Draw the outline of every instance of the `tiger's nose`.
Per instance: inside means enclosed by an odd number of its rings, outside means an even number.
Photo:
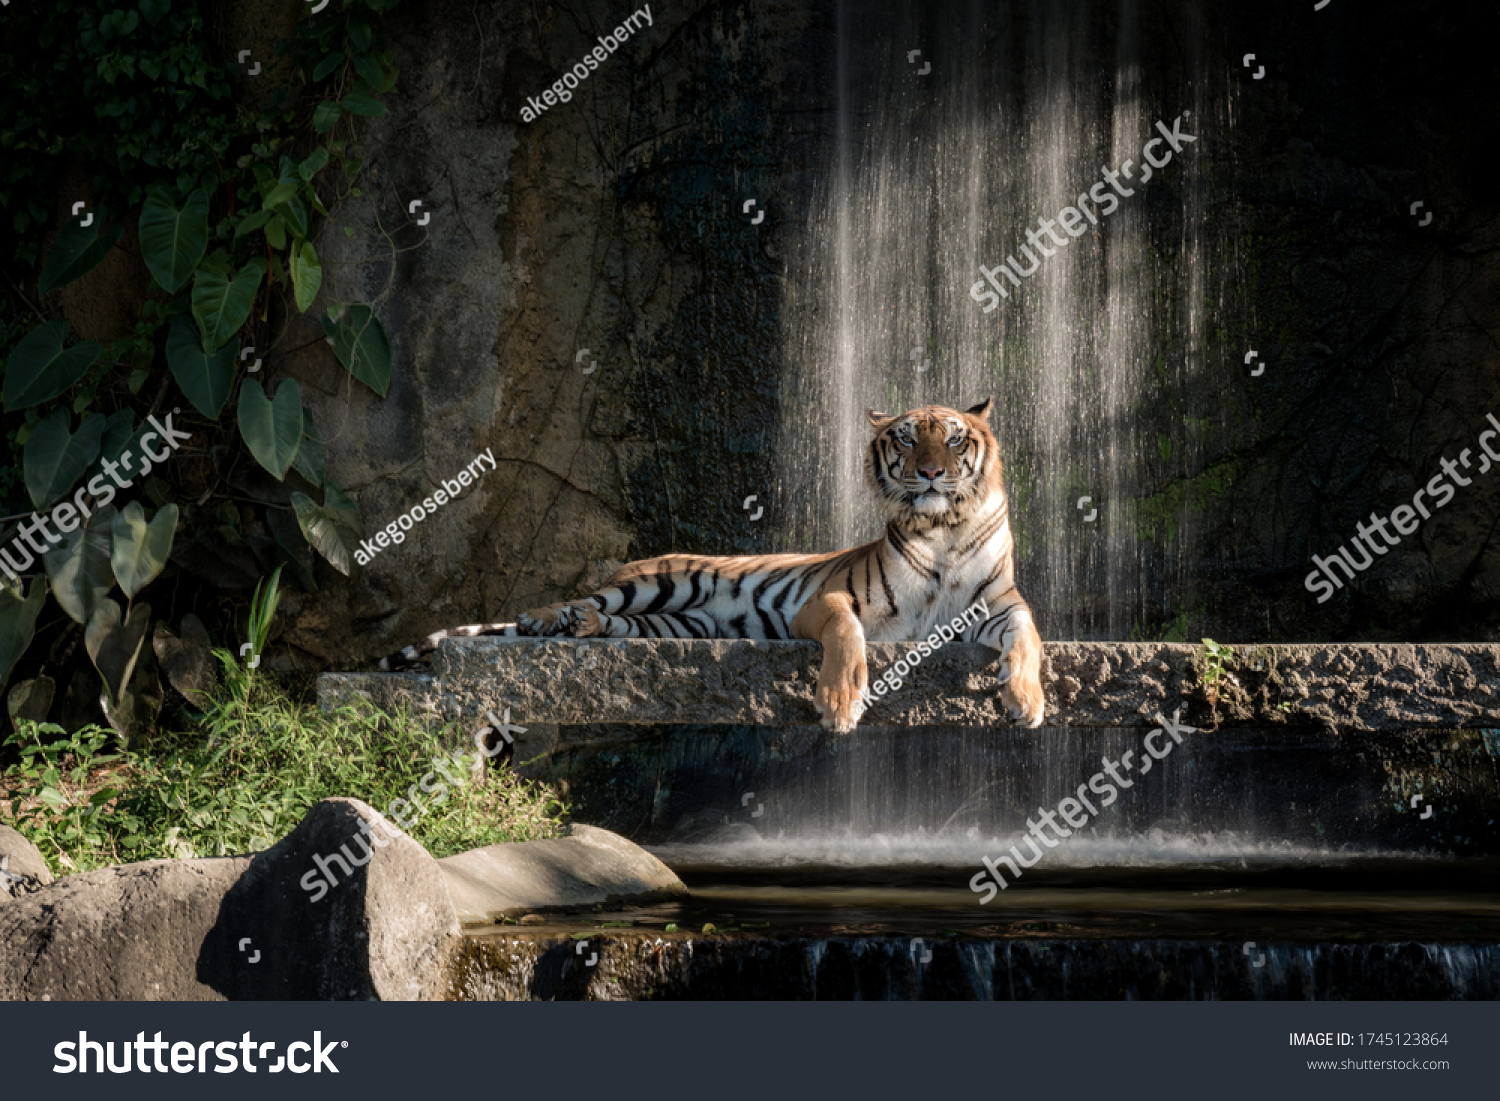
[[[937,481],[943,474],[945,470],[941,467],[937,467],[923,468],[919,467],[919,473],[929,481]]]

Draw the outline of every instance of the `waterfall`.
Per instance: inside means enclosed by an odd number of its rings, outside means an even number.
[[[1194,407],[1186,394],[1202,378],[1212,313],[1233,291],[1229,243],[1209,215],[1223,187],[1210,181],[1208,146],[1225,143],[1233,97],[1226,78],[1199,72],[1219,60],[1207,49],[1206,29],[1180,13],[1169,28],[1147,22],[1136,0],[1110,5],[954,1],[873,11],[845,0],[839,4],[833,142],[824,182],[790,263],[785,314],[788,357],[795,373],[785,414],[779,490],[789,519],[778,549],[829,550],[876,537],[880,526],[861,472],[868,406],[894,413],[928,402],[966,408],[992,394],[1018,549],[1018,583],[1037,613],[1044,639],[1125,638],[1177,615],[1191,582],[1192,502],[1168,500],[1168,522],[1143,539],[1139,503],[1195,467],[1213,411]],[[1041,226],[1128,160],[1136,166],[1114,210],[1073,236],[1056,227],[1057,245]],[[999,277],[1009,296],[988,312],[969,294],[981,271],[1012,257],[1026,271],[1026,247],[1040,266],[1017,287]],[[1143,182],[1142,147],[1182,115],[1181,132],[1198,137]]]

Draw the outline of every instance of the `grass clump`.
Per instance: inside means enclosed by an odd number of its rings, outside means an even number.
[[[407,833],[438,857],[497,842],[556,837],[568,809],[547,786],[519,778],[508,765],[480,761],[467,734],[452,726],[435,728],[405,712],[389,717],[370,708],[345,707],[330,715],[287,698],[264,676],[252,676],[227,652],[215,651],[226,672],[226,685],[194,731],[158,735],[148,752],[106,752],[111,733],[91,726],[69,736],[55,724],[21,721],[6,743],[20,759],[0,776],[0,805],[9,803],[6,819],[38,846],[56,875],[146,859],[225,855],[265,850],[292,830],[319,799],[354,796],[382,812],[439,765],[458,783],[430,779],[419,810],[403,812]]]

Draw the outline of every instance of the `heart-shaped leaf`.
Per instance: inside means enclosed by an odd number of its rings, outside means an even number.
[[[95,212],[95,221],[101,224],[84,228],[76,218],[71,218],[54,239],[38,280],[38,293],[44,295],[54,289],[75,281],[95,268],[118,241],[123,232],[123,225],[118,224],[106,229],[103,224],[103,212]]]
[[[218,682],[208,634],[198,617],[189,613],[183,620],[181,637],[174,636],[164,625],[158,625],[153,638],[153,648],[159,664],[170,682],[196,709],[205,710],[211,705],[213,692]]]
[[[84,527],[65,534],[62,543],[45,553],[43,558],[56,600],[66,613],[78,623],[87,625],[112,588],[114,580],[111,564],[111,529],[117,511],[112,504],[94,511]]]
[[[71,416],[67,409],[58,409],[38,423],[24,446],[24,477],[27,490],[35,508],[42,509],[61,498],[99,455],[101,442],[108,419],[96,413],[85,420],[76,434],[69,434]]]
[[[277,387],[274,398],[268,400],[259,383],[247,378],[242,385],[238,407],[238,422],[242,436],[255,459],[278,480],[283,480],[298,451],[303,431],[300,391],[295,380],[284,380]]]
[[[341,363],[357,378],[381,396],[385,396],[389,387],[391,372],[391,350],[384,328],[367,305],[356,304],[349,307],[349,321],[340,325],[326,319],[321,322],[325,333],[332,340],[335,352]]]
[[[235,349],[233,344],[227,343],[211,354],[204,351],[198,330],[186,315],[180,315],[173,320],[166,342],[166,355],[169,368],[188,400],[202,413],[211,419],[217,419],[232,391]]]
[[[26,335],[18,344],[7,362],[3,391],[5,410],[14,412],[57,397],[80,379],[100,356],[101,346],[93,342],[82,342],[70,348],[64,348],[64,341],[70,330],[66,320],[56,320],[44,324]]]
[[[45,579],[38,577],[32,580],[29,594],[23,599],[10,585],[0,585],[0,687],[5,684],[11,672],[30,644],[36,620],[42,608],[47,588]]]
[[[303,415],[303,436],[293,464],[294,469],[315,486],[322,484],[326,476],[325,455],[322,442],[310,412],[304,406]]]
[[[123,617],[121,607],[114,600],[105,600],[92,616],[85,630],[85,646],[91,660],[103,678],[110,706],[114,707],[133,674],[142,649],[150,619],[150,605],[145,603],[133,605],[128,618]]]
[[[340,572],[348,576],[352,567],[354,554],[364,530],[362,518],[356,504],[331,482],[324,486],[325,505],[320,506],[305,494],[293,493],[292,502],[302,532],[308,543]]]
[[[312,243],[304,240],[298,249],[294,251],[290,260],[291,274],[297,308],[301,312],[306,312],[314,301],[321,285],[322,270]]]
[[[114,519],[112,526],[112,545],[111,562],[114,574],[127,598],[132,599],[161,572],[168,560],[179,513],[177,505],[169,504],[161,508],[148,524],[140,502],[130,502]]]
[[[168,293],[175,293],[184,285],[203,256],[207,247],[209,201],[206,193],[201,187],[188,196],[181,208],[175,206],[166,190],[158,186],[149,189],[141,214],[139,232],[143,258],[153,277]]]
[[[205,266],[197,272],[192,293],[192,309],[202,337],[202,347],[208,352],[216,352],[226,344],[244,324],[250,315],[255,295],[264,274],[264,262],[251,261],[230,280],[219,267]]]

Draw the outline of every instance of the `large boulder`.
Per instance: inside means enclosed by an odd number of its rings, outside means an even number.
[[[29,840],[9,826],[0,825],[0,899],[16,897],[36,891],[52,882],[51,873],[39,851]]]
[[[436,861],[461,919],[465,924],[489,924],[504,916],[520,916],[531,912],[580,910],[685,897],[688,889],[665,864],[638,846],[611,831],[575,824],[567,838],[496,844]]]
[[[423,848],[356,799],[328,799],[316,805],[294,831],[269,851],[251,856],[145,862],[75,875],[0,908],[0,1000],[420,999],[441,996],[443,952],[459,925],[436,862]]]

